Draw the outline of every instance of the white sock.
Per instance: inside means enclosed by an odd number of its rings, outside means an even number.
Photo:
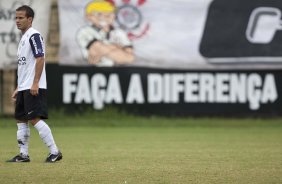
[[[26,156],[28,156],[28,147],[30,135],[30,129],[28,124],[26,123],[17,123],[18,130],[17,131],[17,137],[18,145],[20,149],[20,153],[21,153]]]
[[[34,125],[34,126],[37,130],[39,133],[39,135],[43,141],[49,149],[51,154],[57,154],[59,152],[54,140],[51,130],[47,124],[42,120],[41,120]]]

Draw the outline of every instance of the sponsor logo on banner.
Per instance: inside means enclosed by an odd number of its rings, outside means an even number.
[[[119,74],[113,73],[108,76],[102,73],[97,73],[91,76],[86,73],[67,73],[63,74],[63,93],[62,95],[64,104],[92,104],[95,109],[102,109],[105,104],[178,104],[184,103],[221,104],[247,104],[250,110],[259,110],[262,104],[267,104],[274,103],[278,98],[278,94],[274,75],[270,73],[263,75],[256,73],[210,73],[205,73],[147,73],[146,82],[142,81],[141,74],[136,73],[132,73],[129,78],[129,82],[124,86],[129,86],[123,91]]]
[[[231,62],[277,62],[282,63],[282,1],[272,1],[254,0],[250,1],[240,0],[213,0],[210,5],[203,35],[200,46],[200,51],[203,56],[207,58],[208,61],[217,63],[218,62],[222,62],[226,63]]]

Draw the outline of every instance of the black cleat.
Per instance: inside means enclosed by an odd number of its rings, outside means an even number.
[[[44,162],[52,163],[56,162],[62,159],[63,157],[61,152],[59,150],[58,154],[52,154],[50,153],[46,159],[46,161]]]
[[[15,156],[15,157],[11,159],[6,161],[7,162],[30,162],[30,160],[29,156],[24,156],[21,152],[20,154]]]

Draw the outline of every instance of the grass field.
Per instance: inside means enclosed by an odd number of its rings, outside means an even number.
[[[178,184],[182,183],[217,184],[245,184],[271,184],[282,183],[282,119],[234,119],[200,118],[196,119],[190,118],[167,118],[155,117],[147,118],[115,113],[87,113],[82,117],[77,115],[69,116],[53,113],[48,121],[52,129],[55,139],[63,154],[63,160],[54,164],[43,163],[48,153],[34,128],[31,133],[30,151],[31,163],[6,163],[5,161],[18,153],[15,134],[16,128],[11,118],[0,118],[0,180],[0,184],[13,183],[93,183],[118,184]]]

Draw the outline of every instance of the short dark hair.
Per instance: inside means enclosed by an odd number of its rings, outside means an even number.
[[[34,18],[34,12],[32,8],[26,5],[24,5],[16,9],[16,11],[25,11],[26,12],[26,16],[27,18],[31,17]]]

